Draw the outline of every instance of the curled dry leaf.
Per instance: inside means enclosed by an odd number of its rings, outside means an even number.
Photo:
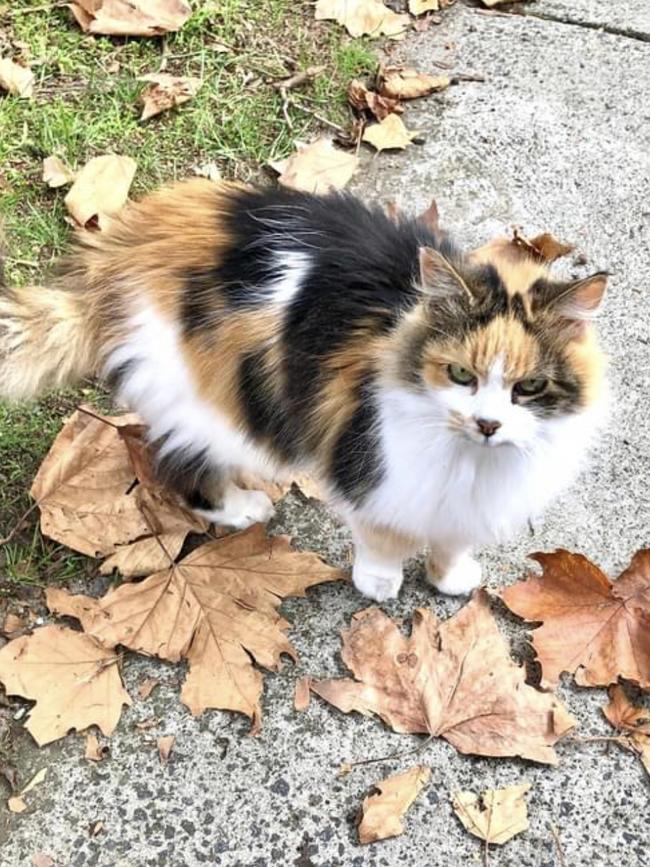
[[[515,228],[513,233],[512,244],[521,248],[531,256],[538,260],[551,263],[569,254],[575,249],[573,245],[563,243],[559,241],[550,233],[545,233],[538,235],[531,239],[526,238],[519,230]]]
[[[402,36],[410,25],[409,15],[403,14],[397,14],[387,7],[379,0],[317,0],[315,12],[316,20],[333,20],[345,27],[351,36],[356,37],[367,35],[373,37],[385,36],[396,37]]]
[[[342,189],[351,178],[358,165],[358,158],[354,155],[336,148],[330,139],[322,138],[311,144],[298,146],[298,150],[287,159],[272,165],[280,174],[278,182],[284,186],[313,193],[320,194],[336,189]]]
[[[402,821],[405,814],[417,797],[419,793],[429,780],[431,773],[430,768],[423,766],[416,766],[403,773],[392,776],[375,784],[378,793],[365,797],[362,807],[362,817],[358,827],[359,843],[366,844],[400,835],[405,831]]]
[[[188,532],[206,532],[207,523],[179,504],[172,496],[153,488],[156,484],[146,451],[143,427],[136,416],[131,414],[115,417],[96,415],[90,410],[77,410],[66,422],[41,466],[32,486],[31,495],[38,503],[41,513],[41,531],[47,536],[89,556],[108,556],[100,571],[108,573],[117,568],[126,578],[145,575],[164,567],[179,554]]]
[[[311,694],[311,677],[301,677],[296,682],[294,696],[294,709],[299,712],[305,711],[309,707]]]
[[[430,610],[419,609],[414,612],[412,634],[408,637],[403,635],[396,624],[376,607],[366,609],[353,616],[351,628],[343,632],[343,659],[357,679],[333,679],[313,683],[311,690],[347,714],[354,711],[367,715],[375,714],[397,732],[442,736],[461,752],[490,756],[519,756],[543,763],[556,764],[558,759],[552,746],[576,724],[556,696],[537,691],[525,683],[525,670],[511,660],[508,645],[501,635],[490,611],[487,595],[481,591],[453,617],[440,624]]]
[[[432,93],[443,90],[450,86],[452,80],[447,76],[434,76],[419,72],[415,68],[399,66],[381,66],[378,76],[378,90],[380,94],[393,99],[413,99],[426,96]]]
[[[238,711],[252,718],[253,731],[259,731],[262,676],[251,661],[269,670],[279,670],[282,653],[296,659],[296,652],[286,636],[289,625],[277,612],[283,597],[304,595],[309,586],[343,578],[342,572],[324,564],[314,553],[293,551],[287,537],[267,537],[261,525],[200,546],[180,562],[136,584],[123,584],[99,600],[48,588],[47,604],[54,612],[79,618],[85,632],[105,647],[119,645],[174,662],[185,658],[189,663],[189,673],[182,688],[181,699],[195,716],[209,707]]]
[[[43,159],[43,168],[42,181],[52,188],[58,188],[72,183],[75,179],[75,173],[70,169],[66,165],[59,157],[53,155]]]
[[[610,703],[603,708],[603,713],[612,726],[625,734],[625,739],[622,743],[638,755],[648,774],[650,774],[650,709],[634,706],[627,696],[622,686],[618,685],[609,688]]]
[[[0,88],[6,90],[11,94],[23,98],[31,98],[33,94],[34,76],[33,72],[28,68],[17,63],[7,58],[0,58]]]
[[[583,555],[560,550],[553,553],[538,553],[531,556],[542,566],[542,575],[533,575],[501,591],[501,598],[514,613],[531,622],[542,622],[542,626],[533,631],[532,643],[542,668],[543,686],[554,687],[563,671],[574,674],[576,682],[582,686],[606,686],[617,681],[619,677],[635,682],[645,689],[650,688],[650,550],[641,550],[635,554],[629,566],[614,583]]]
[[[390,149],[405,149],[418,134],[408,131],[402,120],[395,114],[388,114],[381,122],[367,126],[363,134],[362,140],[369,143],[379,151]]]
[[[179,30],[191,16],[191,6],[184,0],[74,0],[70,7],[77,21],[83,30],[92,34],[127,36],[155,36]]]
[[[109,751],[107,746],[100,744],[99,740],[95,734],[89,731],[86,735],[84,758],[89,761],[98,762],[102,761],[105,758]]]
[[[116,653],[98,646],[89,636],[58,625],[48,625],[35,630],[33,634],[15,639],[0,650],[0,679],[8,695],[18,695],[36,702],[29,714],[26,727],[40,746],[62,737],[71,729],[81,730],[96,724],[106,736],[111,734],[118,722],[123,705],[131,705],[131,699],[122,685]]]
[[[144,106],[140,120],[144,121],[165,111],[182,104],[192,99],[203,84],[201,78],[176,76],[164,73],[141,76],[139,80],[147,82],[148,86],[143,91],[140,98]]]
[[[168,735],[158,738],[157,743],[158,754],[162,765],[166,765],[168,762],[175,743],[175,735]]]
[[[479,795],[468,791],[458,791],[452,797],[452,807],[463,825],[470,833],[490,844],[502,845],[516,835],[528,829],[529,825],[524,795],[531,787],[531,783],[526,782],[496,790],[488,789]]]
[[[85,228],[94,225],[102,228],[107,218],[119,212],[127,202],[128,194],[137,166],[136,162],[129,157],[110,154],[91,159],[77,174],[75,180],[64,201],[68,211],[78,225]]]
[[[362,112],[368,111],[376,118],[381,121],[390,114],[394,113],[399,114],[403,113],[404,108],[398,100],[383,96],[367,88],[359,79],[354,79],[349,83],[347,93],[349,102],[357,111]]]

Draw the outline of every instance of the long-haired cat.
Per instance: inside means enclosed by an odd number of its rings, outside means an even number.
[[[84,232],[50,288],[3,289],[0,295],[0,396],[23,399],[94,373],[114,382],[118,397],[147,421],[161,476],[212,521],[239,528],[270,518],[273,506],[264,493],[239,489],[231,479],[240,468],[270,477],[289,468],[314,473],[353,532],[356,553],[352,579],[362,593],[379,601],[395,596],[401,584],[403,559],[426,545],[430,578],[442,592],[467,593],[480,582],[480,568],[470,549],[508,538],[576,476],[602,414],[605,364],[590,323],[601,302],[607,280],[602,273],[570,283],[553,280],[544,266],[500,241],[464,258],[444,236],[411,219],[393,219],[346,194],[319,196],[283,190],[256,190],[241,185],[194,180],[163,189],[130,206],[101,233]]]

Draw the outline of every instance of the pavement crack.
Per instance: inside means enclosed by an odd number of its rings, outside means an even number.
[[[614,25],[592,22],[587,22],[573,18],[568,15],[555,15],[551,13],[532,10],[527,10],[517,13],[523,17],[530,17],[542,20],[574,26],[618,36],[645,43],[650,43],[650,32],[639,31],[631,28],[619,27]]]

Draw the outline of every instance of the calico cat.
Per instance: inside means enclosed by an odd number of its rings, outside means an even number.
[[[240,468],[270,477],[289,468],[314,474],[351,528],[356,546],[353,581],[362,593],[380,602],[398,594],[404,558],[427,545],[429,576],[442,593],[466,594],[479,584],[482,572],[470,549],[508,538],[575,478],[600,422],[605,401],[605,363],[590,322],[601,303],[607,277],[601,273],[570,283],[552,279],[543,265],[500,240],[467,257],[460,254],[445,236],[412,219],[394,218],[345,194],[320,195],[197,180],[176,184],[130,205],[100,233],[83,232],[51,287],[4,288],[0,294],[0,396],[23,399],[94,373],[113,382],[118,397],[147,421],[160,476],[209,520],[238,528],[270,518],[273,508],[265,493],[239,489],[231,479]]]

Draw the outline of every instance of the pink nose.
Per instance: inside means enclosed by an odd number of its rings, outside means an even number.
[[[481,433],[488,438],[494,435],[501,426],[501,422],[494,420],[489,420],[480,418],[476,420],[476,425]]]

